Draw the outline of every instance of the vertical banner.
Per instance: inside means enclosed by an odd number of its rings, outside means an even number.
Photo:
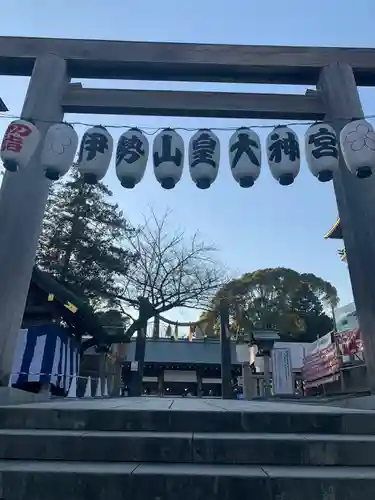
[[[312,354],[320,351],[325,349],[331,345],[332,343],[332,339],[331,332],[330,332],[325,335],[319,338],[314,342],[310,344],[309,354]]]
[[[273,391],[274,395],[294,395],[294,388],[292,370],[292,364],[291,359],[290,350],[286,348],[274,348],[271,355],[272,361],[272,369]]]

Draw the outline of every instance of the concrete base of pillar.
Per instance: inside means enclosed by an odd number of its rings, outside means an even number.
[[[13,405],[33,403],[40,402],[45,402],[49,400],[49,393],[45,391],[37,394],[21,390],[11,387],[0,387],[0,406]]]

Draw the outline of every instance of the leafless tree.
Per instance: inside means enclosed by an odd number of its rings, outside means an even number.
[[[225,272],[214,257],[216,250],[213,246],[207,245],[199,239],[198,233],[188,238],[184,231],[173,231],[169,224],[169,212],[165,213],[163,217],[158,218],[152,210],[151,215],[145,219],[140,229],[126,243],[132,252],[136,255],[136,259],[128,275],[119,277],[119,292],[115,298],[121,303],[123,312],[133,320],[130,326],[124,334],[110,337],[112,342],[127,342],[139,327],[141,321],[145,322],[153,316],[157,317],[161,314],[178,307],[205,309],[210,303],[215,294],[225,282]],[[138,315],[135,319],[127,311],[129,307],[138,310]],[[143,312],[141,319],[139,313],[140,305]]]

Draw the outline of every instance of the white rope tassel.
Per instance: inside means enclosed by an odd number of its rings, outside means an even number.
[[[71,382],[68,393],[66,397],[69,398],[76,398],[77,396],[77,377],[78,376],[74,375]]]
[[[107,377],[105,380],[103,394],[102,393],[103,397],[108,397],[108,388]]]
[[[91,378],[89,375],[87,382],[84,395],[84,398],[90,398],[92,397],[91,382]]]
[[[98,378],[97,383],[95,397],[102,397],[102,389],[101,385],[102,386],[101,380],[102,379]]]

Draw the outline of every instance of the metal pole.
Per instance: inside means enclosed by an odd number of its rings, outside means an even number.
[[[27,167],[16,173],[5,173],[0,192],[0,226],[1,230],[0,245],[0,385],[7,384],[12,366],[15,344],[22,321],[43,218],[50,182],[45,177],[39,162],[39,158],[42,142],[51,123],[47,122],[61,121],[63,117],[61,99],[69,82],[65,60],[55,55],[47,54],[36,59],[21,115],[24,119],[33,119],[41,134],[41,143]]]
[[[231,342],[229,336],[229,313],[228,304],[223,300],[220,305],[220,335],[221,357],[221,367],[222,389],[222,399],[232,399],[233,395],[231,377]]]
[[[358,179],[349,172],[342,157],[339,172],[334,179],[334,186],[343,234],[351,282],[362,338],[364,343],[368,383],[371,392],[375,393],[375,244],[375,174],[366,179]],[[322,69],[318,85],[319,90],[326,107],[326,118],[331,121],[338,135],[345,124],[354,118],[363,118],[363,112],[352,68],[348,65],[337,63],[328,66]]]

